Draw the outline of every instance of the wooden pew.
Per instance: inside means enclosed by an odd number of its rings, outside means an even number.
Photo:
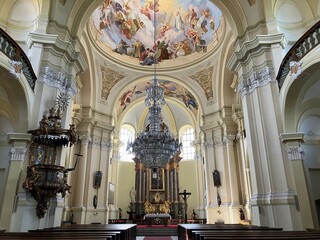
[[[320,233],[312,233],[304,231],[275,231],[277,232],[269,231],[214,231],[194,231],[193,233],[194,235],[193,239],[199,240],[218,239],[231,239],[235,240],[240,239],[271,239],[275,240],[280,239],[320,239]]]
[[[109,233],[103,234],[98,234],[94,233],[88,234],[82,235],[84,234],[64,233],[57,232],[53,233],[49,233],[49,232],[45,233],[37,232],[38,233],[20,232],[9,232],[7,233],[1,233],[0,235],[0,239],[10,240],[11,239],[16,239],[41,240],[45,239],[52,240],[60,239],[69,240],[74,240],[78,239],[81,240],[90,240],[94,239],[97,240],[120,240],[120,238],[117,238],[115,234],[107,234]]]
[[[71,225],[67,225],[59,227],[50,228],[46,228],[37,230],[31,230],[28,232],[80,232],[83,234],[87,231],[89,235],[92,232],[102,232],[119,231],[120,233],[120,240],[135,240],[136,234],[136,224],[75,224]]]
[[[282,231],[282,228],[273,228],[257,226],[252,225],[232,224],[179,224],[178,227],[178,240],[181,240],[192,239],[192,231],[199,230],[207,230],[226,231],[277,231]]]

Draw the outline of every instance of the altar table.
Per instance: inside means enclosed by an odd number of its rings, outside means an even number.
[[[172,218],[171,217],[169,214],[146,214],[143,219],[147,222],[148,225],[166,225],[168,224],[168,220]]]

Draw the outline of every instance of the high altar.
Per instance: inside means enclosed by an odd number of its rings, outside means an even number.
[[[137,218],[144,216],[146,214],[169,214],[170,218],[178,218],[179,214],[181,215],[183,202],[181,202],[179,195],[179,163],[182,157],[174,156],[166,166],[165,168],[159,168],[155,169],[145,168],[143,164],[136,161],[135,170],[135,187],[136,191],[135,202],[131,202],[131,210],[136,213]]]

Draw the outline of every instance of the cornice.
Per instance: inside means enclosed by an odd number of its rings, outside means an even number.
[[[74,46],[78,40],[74,40],[66,41],[62,40],[58,35],[54,34],[46,34],[33,32],[28,35],[28,37],[26,43],[29,48],[30,48],[35,44],[42,44],[47,45],[46,47],[47,49],[49,45],[53,47],[49,50],[51,51],[55,51],[55,55],[57,55],[62,58],[64,57],[69,60],[67,61],[69,62],[76,63],[77,67],[77,72],[81,72],[88,68],[88,66],[84,58],[80,52],[76,50]],[[67,57],[66,55],[67,52]]]
[[[241,46],[239,51],[234,52],[231,57],[227,64],[227,68],[232,71],[234,71],[240,63],[245,62],[246,62],[250,55],[260,50],[262,46],[266,47],[267,46],[269,47],[274,44],[279,44],[282,46],[286,45],[285,44],[285,38],[283,34],[274,34],[270,35],[258,35],[253,39],[249,41],[244,42]]]

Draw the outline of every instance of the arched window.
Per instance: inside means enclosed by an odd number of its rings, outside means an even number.
[[[133,127],[129,125],[123,125],[120,130],[119,141],[120,139],[120,146],[119,150],[120,158],[121,161],[133,161],[132,158],[134,157],[132,153],[129,151],[128,147],[128,143],[130,143],[133,141],[134,135],[135,132]]]
[[[195,138],[194,129],[190,126],[187,127],[182,129],[181,134],[182,152],[181,156],[182,156],[183,159],[181,160],[191,160],[195,159],[195,151],[194,142]]]

